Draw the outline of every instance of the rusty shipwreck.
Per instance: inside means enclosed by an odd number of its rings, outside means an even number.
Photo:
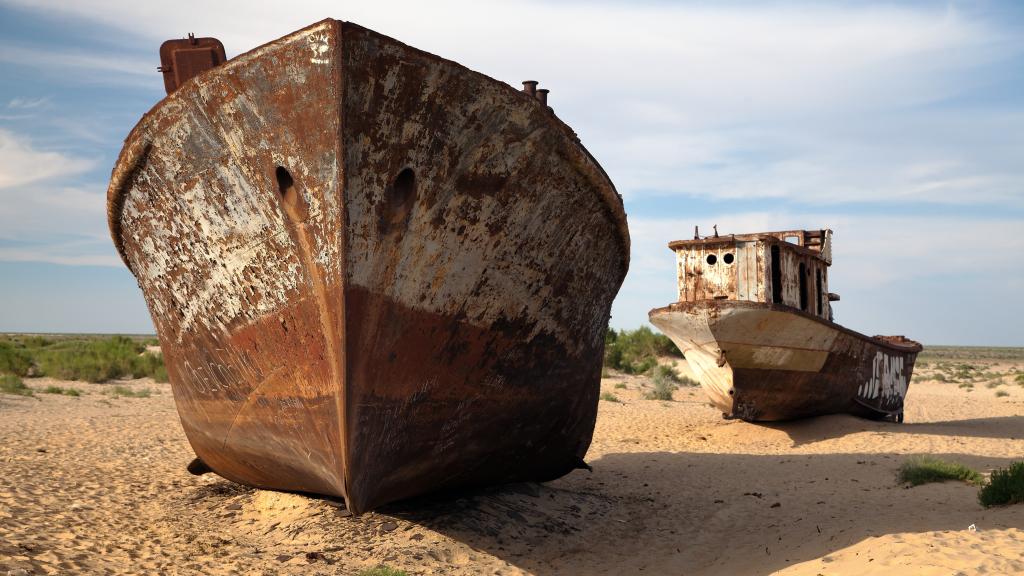
[[[548,106],[532,81],[521,90],[351,23],[326,20],[227,61],[218,41],[191,37],[161,50],[168,93],[130,132],[113,172],[108,194],[109,230],[124,261],[138,280],[158,332],[183,429],[199,458],[220,476],[253,486],[340,496],[356,514],[391,501],[440,489],[558,477],[582,465],[595,425],[605,330],[611,305],[628,268],[629,238],[621,199],[604,171]]]
[[[901,336],[868,337],[833,323],[831,302],[839,298],[828,290],[828,270],[831,263],[831,230],[800,230],[739,235],[703,237],[671,242],[668,247],[676,253],[679,302],[649,312],[649,320],[677,344],[710,399],[726,416],[751,421],[771,421],[834,413],[849,413],[861,416],[902,422],[904,398],[921,345]]]

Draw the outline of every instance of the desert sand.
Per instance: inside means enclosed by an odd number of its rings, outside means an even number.
[[[149,398],[111,397],[111,386],[30,379],[25,382],[38,391],[50,385],[73,386],[84,393],[78,398],[37,393],[35,397],[0,396],[0,574],[96,573],[169,574],[350,574],[382,564],[414,574],[943,574],[1024,574],[1024,505],[985,509],[977,503],[977,488],[956,481],[908,488],[897,485],[896,470],[909,454],[932,454],[986,471],[1024,457],[1024,388],[1005,378],[1003,397],[983,385],[969,389],[928,379],[927,368],[916,375],[907,399],[906,424],[899,425],[838,415],[770,426],[723,420],[698,388],[680,388],[671,402],[641,399],[649,380],[619,375],[602,380],[602,390],[617,395],[619,402],[603,400],[588,461],[594,467],[543,485],[525,484],[404,502],[358,517],[349,516],[341,503],[314,497],[250,489],[211,475],[193,477],[184,468],[193,455],[181,430],[169,386],[139,379],[116,384],[153,391]]]

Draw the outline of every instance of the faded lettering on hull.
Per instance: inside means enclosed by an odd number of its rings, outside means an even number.
[[[905,362],[902,356],[888,354],[882,351],[877,351],[873,359],[870,377],[858,388],[858,397],[863,400],[883,406],[897,404],[901,405],[907,391],[908,385],[905,369]]]

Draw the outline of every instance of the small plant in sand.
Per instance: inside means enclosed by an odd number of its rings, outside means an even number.
[[[134,390],[125,386],[120,385],[116,385],[106,392],[109,395],[115,398],[123,397],[134,398],[149,398],[151,395],[151,391],[147,389]]]
[[[42,393],[51,394],[64,395],[68,396],[77,397],[81,396],[81,392],[77,389],[73,388],[65,388],[58,386],[51,385],[44,389]]]
[[[1024,373],[1018,373],[1014,378],[1015,383],[1020,385],[1024,385]]]
[[[1024,503],[1024,462],[1014,462],[1007,468],[993,470],[990,476],[989,482],[980,489],[978,497],[980,503],[986,507],[1009,504]]]
[[[959,384],[959,388],[963,388],[969,390],[967,391],[973,390],[973,384],[968,382],[963,383]]]
[[[1005,397],[1010,396],[1008,392],[1004,390],[998,390],[994,393],[996,397]]]
[[[645,394],[645,399],[654,400],[671,401],[673,398],[673,393],[679,386],[679,377],[670,366],[654,366],[651,372],[651,377],[654,385],[654,389]]]
[[[24,384],[24,383],[19,376],[11,374],[0,374],[0,393],[24,396],[32,396],[33,394],[32,390]]]
[[[626,389],[627,387],[627,385],[625,383],[621,382],[617,383],[614,386],[615,389]]]
[[[981,484],[983,480],[982,476],[978,472],[963,465],[928,456],[919,456],[907,460],[901,467],[898,474],[899,483],[907,483],[913,486],[934,482],[940,482],[948,480],[958,480],[973,484]]]
[[[383,565],[372,568],[363,570],[358,572],[357,576],[408,576],[408,573],[404,571],[395,569]]]
[[[620,401],[617,396],[610,392],[605,392],[601,394],[600,399],[605,401],[618,403]]]

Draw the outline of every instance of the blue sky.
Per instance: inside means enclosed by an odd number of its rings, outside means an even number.
[[[646,322],[646,311],[674,300],[674,264],[666,242],[691,235],[694,225],[738,233],[772,229],[832,227],[836,233],[831,288],[843,296],[835,308],[838,321],[868,334],[903,334],[933,344],[1024,345],[1024,10],[1015,2],[834,2],[433,2],[177,2],[167,5],[109,0],[86,3],[0,0],[0,331],[101,332],[152,332],[152,326],[136,282],[118,260],[105,227],[105,183],[124,137],[143,113],[164,96],[156,49],[163,40],[192,33],[220,37],[231,56],[325,17],[351,20],[510,83],[533,77],[552,90],[550,101],[607,170],[625,199],[633,241],[632,268],[613,309],[612,326],[633,328]]]

